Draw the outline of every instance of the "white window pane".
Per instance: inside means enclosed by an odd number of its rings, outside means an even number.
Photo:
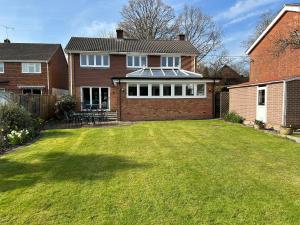
[[[175,67],[179,67],[179,60],[180,62],[179,58],[180,57],[175,57]]]
[[[103,58],[103,66],[109,66],[109,56],[108,55],[104,55]]]
[[[163,96],[171,96],[171,85],[167,84],[164,84],[163,87]]]
[[[0,73],[4,73],[4,63],[0,63]]]
[[[35,65],[33,64],[29,64],[28,67],[28,72],[30,73],[34,73],[35,71]]]
[[[133,56],[127,56],[127,65],[128,67],[132,67],[133,65]]]
[[[87,65],[87,56],[85,55],[81,55],[81,65],[85,65],[83,66]]]
[[[162,57],[161,64],[162,67],[166,67],[167,66],[166,63],[166,57]]]
[[[182,96],[182,92],[183,94],[182,89],[182,85],[175,85],[174,89],[175,87],[174,93],[175,91],[175,96]]]
[[[205,94],[205,85],[203,84],[197,84],[197,96],[204,96]]]
[[[142,56],[141,59],[141,66],[146,67],[147,65],[147,57],[146,56]]]
[[[194,84],[189,84],[187,85],[186,86],[186,96],[194,96]]]
[[[40,73],[41,71],[41,64],[40,63],[36,63],[35,66],[35,73]]]
[[[96,55],[96,66],[101,66],[102,62],[101,64],[101,55]]]
[[[168,57],[168,67],[173,67],[173,57]]]
[[[152,96],[160,96],[160,85],[158,84],[153,84],[152,87]]]
[[[88,65],[93,66],[94,66],[95,62],[94,64],[94,55],[89,55],[88,58]]]
[[[128,86],[128,96],[137,96],[137,85],[132,84]]]
[[[146,84],[141,84],[140,87],[140,96],[148,96],[148,85]]]
[[[135,67],[139,67],[140,66],[140,62],[139,61],[140,57],[138,56],[134,56],[134,65]]]

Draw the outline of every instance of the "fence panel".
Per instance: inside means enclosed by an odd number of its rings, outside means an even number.
[[[48,119],[54,115],[56,99],[56,96],[50,95],[23,95],[11,93],[1,93],[0,96],[0,104],[5,103],[10,101],[14,102],[23,107],[33,115],[36,116],[40,117],[44,119]]]
[[[229,92],[220,92],[220,117],[223,118],[224,118],[224,117],[229,111]]]

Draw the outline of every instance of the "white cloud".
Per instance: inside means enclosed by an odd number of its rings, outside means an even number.
[[[221,13],[215,17],[216,20],[227,19],[229,20],[232,19],[236,18],[240,16],[242,17],[246,14],[257,8],[277,1],[278,0],[238,0],[235,4],[226,11],[225,11]]]
[[[88,36],[92,37],[96,36],[109,35],[110,33],[114,33],[117,26],[117,24],[115,23],[111,23],[100,21],[94,20],[89,24],[83,27],[80,32],[82,36]]]
[[[233,19],[224,25],[224,27],[238,23],[239,23],[252,17],[254,17],[262,14],[266,11],[262,11],[261,10],[257,11],[251,12],[247,14],[246,14],[243,16],[238,17]]]

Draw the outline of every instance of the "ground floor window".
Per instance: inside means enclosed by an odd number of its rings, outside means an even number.
[[[109,88],[107,87],[82,87],[81,90],[81,103],[82,107],[80,107],[84,110],[98,110],[102,109],[103,110],[109,110],[109,106],[110,102],[109,97]]]
[[[37,88],[23,88],[22,90],[22,94],[28,94],[41,95],[42,94],[42,90]]]
[[[131,84],[127,84],[127,97],[130,98],[206,98],[206,83],[165,83],[160,84],[156,83],[151,84],[141,83],[129,83]]]
[[[0,93],[1,93],[5,92],[5,88],[0,88]]]

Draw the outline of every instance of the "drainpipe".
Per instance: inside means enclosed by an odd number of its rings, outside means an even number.
[[[287,104],[287,81],[283,81],[283,101],[282,116],[282,126],[286,126],[286,120]]]
[[[122,102],[121,104],[122,100],[121,95],[122,95],[122,91],[120,79],[119,78],[119,83],[118,81],[119,87],[119,108],[120,120],[121,122],[122,111],[122,107],[121,106]]]

